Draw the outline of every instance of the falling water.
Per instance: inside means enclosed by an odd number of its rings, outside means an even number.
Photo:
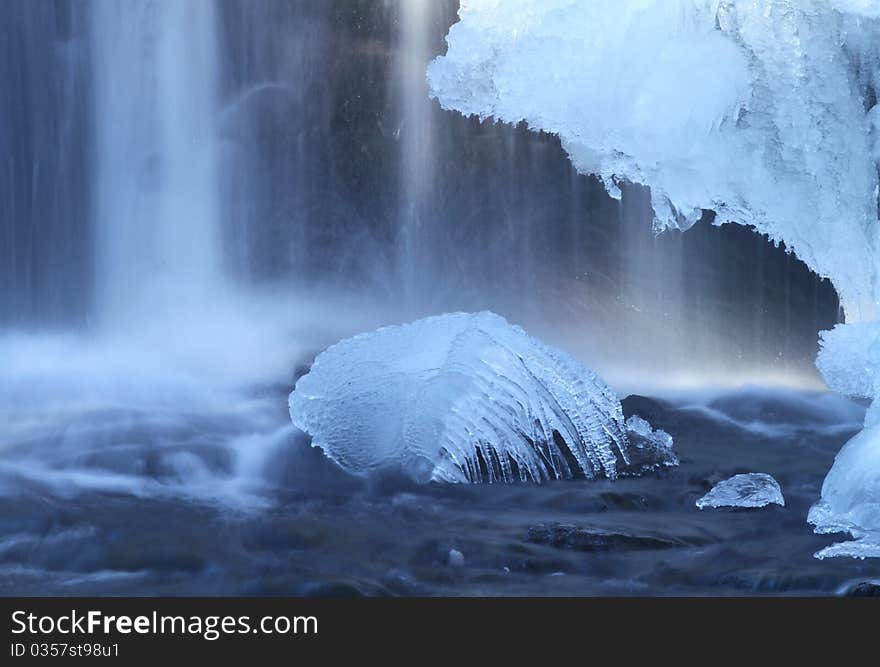
[[[183,2],[98,0],[92,3],[97,155],[95,181],[98,248],[97,295],[100,317],[111,325],[130,322],[132,315],[157,314],[189,307],[216,292],[220,276],[217,233],[218,199],[215,135],[217,46],[214,10],[216,3],[211,0],[190,0]]]
[[[0,437],[5,454],[0,486],[9,478],[65,494],[72,489],[115,490],[140,495],[189,495],[237,499],[262,482],[265,460],[276,447],[286,444],[293,428],[269,391],[254,389],[287,379],[292,362],[304,354],[289,334],[292,311],[281,298],[268,305],[265,295],[228,281],[222,256],[222,211],[219,77],[229,62],[220,55],[220,5],[214,0],[94,0],[70,9],[85,24],[79,35],[89,43],[90,120],[93,160],[75,165],[88,173],[84,186],[92,205],[87,227],[95,241],[92,323],[86,331],[10,335],[0,340],[0,403],[8,412]],[[308,304],[302,304],[297,315],[308,312]]]
[[[429,252],[427,227],[430,223],[430,197],[433,175],[435,130],[432,120],[432,103],[429,98],[425,76],[426,66],[435,54],[431,50],[432,40],[436,39],[435,21],[439,4],[430,0],[409,0],[400,4],[400,48],[397,54],[395,77],[400,108],[400,122],[397,132],[400,148],[400,187],[398,217],[398,260],[400,264],[400,279],[410,307],[414,305],[416,294],[424,285],[422,271]]]
[[[74,2],[36,2],[12,0],[0,4],[0,107],[0,313],[0,332],[9,325],[25,328],[82,326],[89,314],[92,254],[90,226],[89,157],[91,150],[90,109],[91,105],[90,46],[86,33],[87,17]]]

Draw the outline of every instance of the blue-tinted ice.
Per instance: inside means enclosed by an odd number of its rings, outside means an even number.
[[[310,372],[299,380],[289,400],[292,422],[312,436],[312,442],[345,469],[358,474],[385,467],[398,467],[418,481],[479,482],[539,481],[577,476],[610,478],[676,462],[668,434],[652,431],[645,421],[634,422],[637,456],[630,457],[630,443],[619,399],[600,378],[564,352],[547,346],[497,315],[483,311],[477,314],[453,313],[381,329],[341,341],[318,356]]]
[[[784,507],[785,503],[780,486],[776,480],[770,475],[765,473],[749,473],[736,475],[718,483],[705,495],[696,501],[696,505],[700,509],[724,507],[759,508],[772,504],[776,504]]]

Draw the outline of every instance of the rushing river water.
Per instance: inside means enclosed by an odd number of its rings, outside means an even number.
[[[63,487],[50,488],[4,468],[0,490],[0,590],[5,594],[216,595],[842,595],[880,577],[876,561],[845,559],[815,560],[812,554],[833,541],[833,537],[814,535],[803,519],[837,450],[860,426],[863,407],[827,394],[750,389],[709,395],[683,395],[663,401],[631,396],[623,406],[674,434],[681,466],[656,475],[610,481],[501,486],[413,486],[393,477],[365,481],[346,476],[293,433],[280,434],[267,483],[220,502],[197,498],[198,484],[191,486],[191,498],[146,482],[135,492],[125,487],[65,494]],[[713,484],[731,474],[756,470],[772,473],[782,486],[787,506],[755,510],[698,510],[693,503]],[[228,433],[235,419],[196,420],[179,440],[209,439],[213,428]],[[138,426],[128,432],[129,440],[136,440]]]

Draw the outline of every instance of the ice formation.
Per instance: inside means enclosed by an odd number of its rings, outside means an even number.
[[[627,180],[650,185],[658,228],[692,226],[706,208],[716,212],[719,221],[751,225],[790,248],[821,275],[833,278],[850,318],[870,316],[873,312],[877,194],[877,132],[880,116],[874,97],[880,59],[880,23],[875,2],[851,0],[567,0],[468,0],[462,3],[459,22],[448,31],[448,54],[433,61],[427,73],[432,92],[445,108],[509,122],[526,121],[532,128],[558,134],[578,171],[600,175],[611,194],[618,194],[617,181]]]
[[[878,164],[880,160],[880,106],[876,97],[880,78],[880,2],[873,0],[550,0],[463,0],[457,22],[447,35],[448,53],[431,63],[427,74],[432,93],[444,108],[508,122],[525,121],[531,128],[557,134],[579,172],[597,174],[616,197],[621,180],[650,185],[657,229],[690,227],[706,209],[716,212],[716,221],[750,225],[791,249],[817,273],[834,281],[849,323],[825,335],[819,365],[831,388],[874,399],[879,396],[875,370],[880,368],[878,309],[880,255],[878,251]],[[843,449],[823,487],[822,500],[810,517],[821,532],[846,527],[858,540],[852,555],[865,555],[868,542],[880,548],[880,427],[868,423],[866,430]]]
[[[700,509],[726,507],[749,508],[761,508],[771,504],[776,504],[784,507],[785,503],[779,483],[770,475],[765,473],[749,473],[736,475],[718,483],[705,495],[696,501],[696,506]]]
[[[811,508],[808,519],[820,533],[849,532],[857,540],[837,543],[815,554],[820,558],[831,556],[880,557],[880,402],[876,398],[866,413],[864,429],[849,441],[836,456],[835,461],[823,484],[821,500]],[[829,385],[838,390],[856,389],[874,381],[874,367],[870,365],[849,367],[847,372],[833,373],[829,367],[826,348],[823,348],[819,361],[820,368],[828,379]],[[869,338],[876,339],[878,335],[875,327],[836,327],[832,334],[847,331],[872,332]],[[880,362],[880,354],[875,347],[873,361]]]
[[[312,443],[347,470],[358,474],[393,465],[418,481],[480,482],[557,479],[575,476],[615,478],[620,472],[631,472],[627,431],[620,402],[603,381],[568,355],[538,341],[492,312],[454,313],[423,319],[409,324],[388,327],[343,340],[321,353],[290,395],[290,413],[294,424],[312,436]],[[667,433],[653,432],[646,422],[638,424],[640,438],[663,451],[656,461],[646,460],[647,445],[639,451],[638,466],[670,464],[671,440]]]
[[[673,450],[673,440],[670,434],[660,429],[654,430],[648,422],[637,415],[632,415],[625,422],[629,446],[628,451],[629,463],[620,470],[621,474],[638,474],[661,467],[678,465],[679,461]]]

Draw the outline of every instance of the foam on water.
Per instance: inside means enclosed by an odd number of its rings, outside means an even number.
[[[0,339],[0,495],[19,492],[23,484],[43,486],[55,493],[70,495],[87,489],[144,496],[174,495],[204,499],[223,498],[236,502],[258,495],[265,485],[265,469],[272,456],[291,442],[295,434],[284,409],[284,397],[292,382],[297,367],[308,362],[317,350],[340,336],[375,323],[379,308],[368,314],[349,299],[336,299],[322,293],[299,299],[280,298],[276,293],[249,293],[186,316],[151,321],[123,332],[64,334],[5,333]]]

